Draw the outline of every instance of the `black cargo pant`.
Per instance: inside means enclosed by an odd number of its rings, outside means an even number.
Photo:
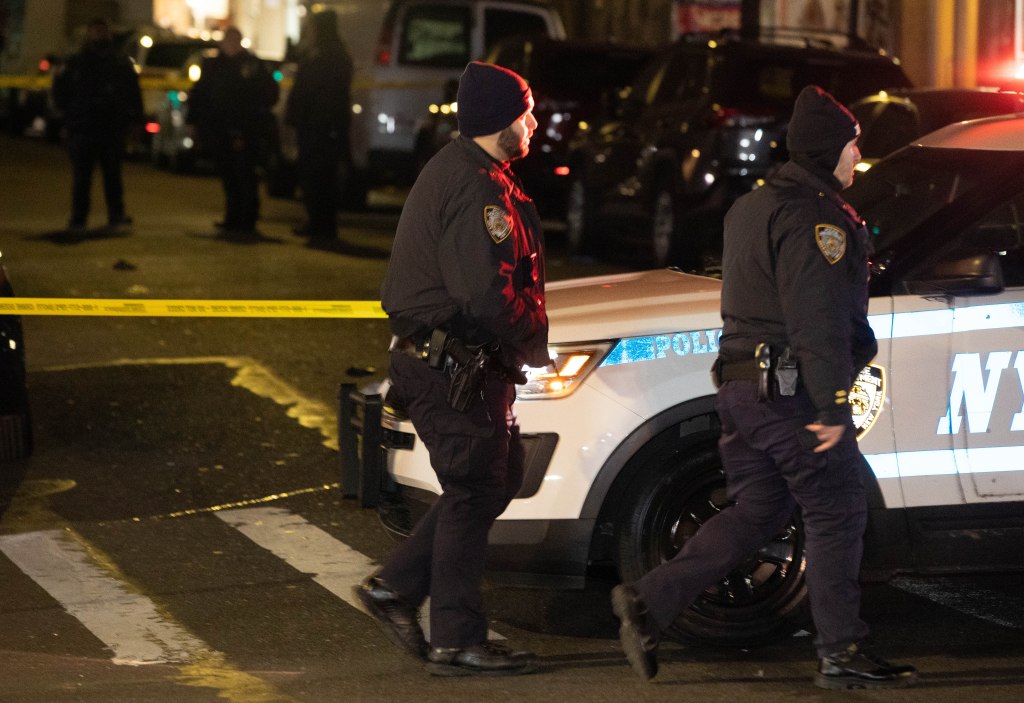
[[[296,130],[298,145],[298,177],[308,221],[308,233],[312,238],[331,239],[337,237],[337,214],[340,197],[338,173],[340,163],[346,151],[347,134],[329,129],[301,127]]]
[[[474,399],[465,414],[453,410],[446,401],[448,378],[443,372],[429,369],[424,361],[392,351],[389,371],[394,391],[405,408],[427,450],[443,492],[416,526],[410,537],[399,545],[384,563],[378,575],[407,602],[419,604],[430,595],[430,642],[433,647],[464,648],[485,642],[488,630],[481,591],[489,529],[519,490],[523,477],[523,452],[512,406],[515,396],[514,386],[488,373],[481,398]]]
[[[658,626],[664,630],[700,593],[758,550],[785,526],[796,505],[800,506],[806,537],[806,578],[813,618],[817,632],[814,644],[819,657],[838,651],[867,636],[867,626],[859,617],[860,599],[859,575],[867,510],[863,478],[867,465],[857,446],[855,431],[851,425],[838,444],[827,452],[815,453],[808,447],[817,441],[803,428],[814,421],[815,411],[805,392],[768,402],[757,402],[757,381],[729,381],[720,387],[715,405],[723,426],[719,446],[727,481],[729,499],[736,502],[703,525],[673,559],[648,573],[634,585]]]
[[[223,221],[226,228],[243,231],[253,230],[259,217],[260,202],[258,189],[259,185],[257,170],[259,147],[257,137],[240,131],[229,130],[224,132],[219,132],[210,137],[211,151],[221,179],[225,198],[225,209]]]
[[[73,131],[68,135],[68,146],[73,171],[72,208],[70,223],[74,225],[86,225],[90,207],[93,173],[98,163],[102,174],[104,194],[107,208],[108,222],[115,223],[125,216],[123,193],[122,166],[125,136],[122,129]]]

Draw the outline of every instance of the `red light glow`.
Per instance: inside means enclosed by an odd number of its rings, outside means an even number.
[[[155,122],[147,122],[145,126],[145,131],[150,134],[155,134],[160,132],[160,127],[159,123]]]
[[[570,167],[563,165],[562,166],[558,166],[554,168],[554,175],[564,177],[570,175]]]

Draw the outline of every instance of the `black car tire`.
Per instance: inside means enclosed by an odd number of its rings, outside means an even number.
[[[33,448],[33,437],[28,396],[25,381],[26,376],[24,362],[20,352],[3,350],[0,354],[0,400],[0,462],[13,461],[30,456]],[[0,317],[0,326],[5,326],[0,336],[3,340],[14,338],[20,342],[21,338],[19,325],[12,329]]]
[[[565,219],[566,229],[566,248],[570,256],[577,256],[591,253],[593,249],[593,215],[591,211],[591,205],[585,182],[582,177],[576,177],[571,181],[567,191]]]
[[[30,456],[32,452],[33,440],[29,413],[27,407],[20,413],[0,415],[0,462],[19,460]]]
[[[721,461],[713,443],[694,448],[677,438],[665,438],[650,452],[625,493],[617,533],[618,565],[623,582],[632,582],[673,557],[702,524],[728,506]],[[741,564],[718,583],[707,588],[694,604],[684,611],[665,634],[684,641],[730,647],[748,647],[767,643],[789,636],[807,624],[809,611],[803,557],[804,535],[799,516],[795,513],[787,528],[749,560]]]

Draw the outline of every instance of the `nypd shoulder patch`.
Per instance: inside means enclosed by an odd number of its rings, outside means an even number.
[[[830,264],[835,264],[844,256],[846,249],[846,233],[840,228],[834,225],[828,224],[819,224],[815,226],[815,237],[817,245],[819,249]]]
[[[512,229],[511,219],[508,213],[500,207],[490,205],[484,207],[484,223],[488,233],[495,243],[501,243],[508,237]]]

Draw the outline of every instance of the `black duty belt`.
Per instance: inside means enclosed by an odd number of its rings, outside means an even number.
[[[749,360],[731,361],[722,361],[719,366],[719,374],[720,382],[739,380],[758,380],[761,372],[756,359],[747,359]]]

